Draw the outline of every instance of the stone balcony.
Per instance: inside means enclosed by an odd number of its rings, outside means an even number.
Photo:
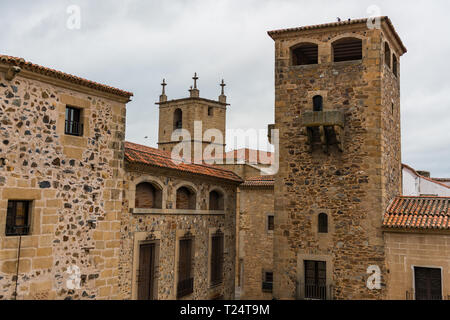
[[[308,145],[310,146],[310,150],[312,153],[313,146],[320,135],[320,141],[322,145],[324,152],[328,153],[330,145],[336,145],[341,152],[343,151],[343,141],[344,119],[344,114],[342,111],[334,110],[328,111],[307,111],[302,113],[301,118],[301,125],[308,138]]]

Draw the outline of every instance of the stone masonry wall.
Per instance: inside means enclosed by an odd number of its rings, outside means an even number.
[[[381,290],[370,290],[366,287],[367,267],[377,264],[386,276],[384,243],[381,228],[382,215],[392,197],[398,195],[400,186],[399,171],[392,170],[400,167],[399,151],[388,153],[386,146],[387,137],[395,142],[394,149],[399,143],[399,120],[397,112],[395,118],[386,114],[388,96],[399,97],[397,86],[392,87],[388,93],[382,89],[393,84],[382,77],[382,31],[378,29],[369,30],[365,25],[352,25],[308,31],[282,36],[275,41],[276,69],[275,79],[276,93],[275,112],[276,128],[280,130],[280,168],[275,187],[275,222],[274,257],[275,271],[274,296],[278,299],[294,299],[301,296],[304,284],[303,264],[305,260],[327,261],[327,285],[332,287],[328,298],[345,299],[379,299],[385,297],[385,277]],[[312,98],[316,95],[322,95],[324,100],[324,110],[339,110],[344,113],[345,127],[342,153],[332,146],[328,155],[318,147],[311,154],[308,150],[307,137],[301,133],[300,118],[303,111],[312,111]],[[357,37],[363,40],[363,61],[332,63],[331,42],[343,37]],[[319,64],[307,66],[290,66],[290,47],[302,42],[318,43],[319,49]],[[317,228],[317,218],[320,213],[327,213],[329,221],[329,234],[319,234]],[[390,187],[386,181],[388,176]]]
[[[218,297],[222,297],[229,300],[234,299],[235,261],[235,245],[236,237],[235,233],[236,185],[231,185],[217,180],[172,173],[161,169],[133,165],[128,169],[125,184],[124,209],[122,217],[122,227],[120,273],[120,299],[137,299],[137,283],[136,276],[139,259],[137,249],[140,241],[144,241],[148,238],[159,241],[159,257],[157,274],[158,300],[176,299],[177,241],[188,229],[194,236],[194,248],[195,252],[194,271],[194,293],[182,299],[212,299]],[[219,228],[224,234],[224,279],[222,284],[216,287],[211,287],[209,281],[209,269],[210,243],[211,235]],[[150,209],[133,213],[134,207],[134,191],[135,185],[143,181],[149,181],[161,187],[163,191],[163,210]],[[175,210],[176,188],[186,186],[197,191],[197,210]],[[216,188],[225,193],[225,214],[208,212],[209,191]]]
[[[273,272],[273,231],[268,231],[268,215],[274,215],[273,188],[241,188],[240,195],[240,201],[239,234],[240,241],[239,250],[239,258],[243,264],[241,278],[241,294],[240,298],[244,300],[268,300],[272,299],[272,292],[264,292],[262,289],[262,284],[264,272]]]
[[[118,258],[120,243],[120,217],[122,201],[123,163],[123,143],[125,131],[125,104],[96,94],[93,90],[77,87],[76,91],[45,82],[19,76],[11,82],[5,80],[4,73],[0,73],[0,158],[7,159],[7,164],[0,168],[0,299],[12,299],[15,288],[19,237],[5,237],[5,226],[8,200],[32,200],[31,235],[22,236],[17,284],[17,299],[114,299],[118,293]],[[83,109],[84,137],[64,136],[64,117],[66,104]],[[68,290],[67,283],[70,275],[66,272],[75,266],[80,269],[81,289]],[[95,226],[88,223],[91,218],[97,220]]]

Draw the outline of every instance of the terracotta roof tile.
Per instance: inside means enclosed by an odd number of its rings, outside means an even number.
[[[172,160],[170,152],[163,151],[153,148],[129,142],[125,142],[125,159],[131,163],[139,163],[162,168],[166,168],[194,174],[197,174],[231,181],[241,183],[242,179],[237,175],[234,172],[211,165],[200,164],[177,163]]]
[[[269,175],[265,176],[260,176],[249,178],[240,186],[249,188],[254,187],[273,187],[275,182],[275,177],[272,175]]]
[[[242,161],[249,164],[264,164],[268,165],[272,164],[272,160],[273,154],[272,152],[258,150],[246,148],[234,150],[225,153],[223,156],[224,161],[232,159],[234,163]],[[213,156],[212,159],[216,159]]]
[[[17,66],[23,69],[43,75],[66,81],[94,89],[124,97],[130,98],[133,94],[133,93],[125,91],[119,89],[95,82],[85,79],[69,74],[49,68],[34,64],[21,58],[4,55],[0,55],[0,63],[4,63],[13,66]]]
[[[450,230],[450,197],[397,197],[391,203],[384,216],[383,226],[392,229],[429,229]]]

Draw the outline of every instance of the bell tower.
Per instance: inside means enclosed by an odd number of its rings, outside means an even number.
[[[199,78],[196,72],[193,78],[194,82],[189,91],[190,93],[189,97],[175,100],[168,100],[166,93],[167,82],[163,79],[162,88],[162,93],[158,102],[159,108],[159,133],[158,146],[160,150],[171,152],[181,142],[176,139],[172,139],[174,132],[176,137],[184,131],[188,136],[182,141],[189,145],[190,154],[180,154],[184,159],[194,161],[194,153],[203,155],[206,147],[213,146],[224,153],[226,133],[226,113],[228,104],[224,89],[226,85],[223,79],[221,85],[221,93],[217,101],[203,98],[200,97],[200,91],[197,83]],[[221,137],[219,137],[213,132],[220,133]]]
[[[381,17],[373,20],[363,19],[272,31],[267,34],[275,41],[275,127],[280,133],[280,167],[275,186],[274,283],[274,299],[381,299],[385,297],[387,273],[383,235],[381,228],[383,213],[393,198],[401,193],[400,91],[400,57],[407,51],[388,17]]]

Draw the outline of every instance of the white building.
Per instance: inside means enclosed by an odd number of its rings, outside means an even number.
[[[436,179],[430,178],[430,174],[427,172],[417,171],[407,165],[403,165],[403,196],[431,196],[446,197],[450,197],[450,179]]]

